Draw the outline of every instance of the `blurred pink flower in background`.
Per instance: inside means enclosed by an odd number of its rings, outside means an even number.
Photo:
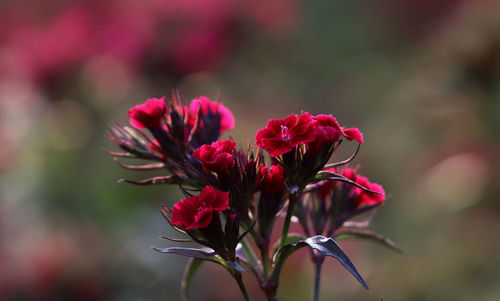
[[[109,279],[99,271],[98,267],[102,258],[103,246],[97,239],[96,232],[92,234],[90,241],[93,245],[92,255],[81,253],[85,248],[79,240],[69,233],[44,233],[36,231],[40,236],[36,238],[29,236],[23,239],[17,239],[5,249],[6,245],[0,245],[0,262],[2,266],[0,273],[0,300],[49,300],[79,300],[83,301],[98,300],[108,300]],[[77,231],[80,237],[90,238],[81,231]]]
[[[247,19],[251,19],[263,30],[281,34],[278,29],[290,28],[296,21],[298,12],[298,0],[274,0],[266,5],[258,5],[253,1],[234,2],[229,0],[187,1],[110,1],[106,2],[92,1],[78,1],[68,4],[53,0],[44,2],[43,6],[35,1],[29,1],[31,5],[12,3],[2,4],[0,16],[0,79],[12,78],[42,83],[69,72],[76,72],[94,57],[110,56],[128,66],[127,69],[135,70],[146,64],[165,64],[163,73],[175,72],[183,75],[214,69],[222,63],[233,43],[238,37],[238,27]]]

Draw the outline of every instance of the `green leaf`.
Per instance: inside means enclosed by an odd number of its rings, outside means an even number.
[[[382,235],[375,232],[369,230],[359,229],[350,229],[335,235],[335,239],[339,241],[359,239],[363,239],[372,241],[383,245],[402,255],[405,255],[404,251],[391,240]]]
[[[285,244],[285,245],[298,243],[300,241],[305,239],[306,238],[302,235],[297,233],[289,233],[286,239]],[[278,252],[279,245],[279,241],[273,246],[273,250],[272,254],[276,254],[277,250]]]
[[[233,275],[240,272],[244,270],[239,261],[232,262],[228,262],[219,256],[218,256],[216,252],[208,248],[201,249],[191,248],[176,247],[164,248],[157,248],[153,247],[152,249],[161,253],[171,253],[199,259],[216,263],[222,266],[229,271]]]
[[[342,265],[346,269],[368,290],[368,286],[348,257],[333,239],[319,235],[302,240],[295,244],[286,245],[279,250],[276,259],[274,269],[269,278],[273,283],[277,284],[281,270],[287,258],[296,251],[301,248],[307,246],[318,251],[323,255],[333,257],[339,261]]]
[[[287,258],[296,251],[301,248],[307,245],[302,241],[295,244],[289,244],[284,246],[280,249],[279,250],[274,261],[274,264],[273,269],[269,277],[269,281],[276,285],[279,283],[279,277],[284,264]]]
[[[216,253],[212,250],[207,248],[205,249],[187,248],[179,247],[161,248],[157,248],[153,247],[153,250],[157,251],[161,253],[172,253],[189,257],[197,258],[205,260],[214,261],[216,257],[215,258]]]
[[[191,281],[194,275],[199,268],[203,261],[202,259],[191,257],[193,258],[190,258],[186,266],[181,286],[181,300],[184,301],[188,301],[188,295],[190,284]]]

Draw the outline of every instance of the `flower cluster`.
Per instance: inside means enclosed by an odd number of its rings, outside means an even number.
[[[182,102],[178,93],[173,93],[172,100],[153,98],[130,109],[128,113],[132,127],[122,126],[116,123],[107,137],[125,152],[109,152],[116,157],[134,157],[153,162],[145,165],[126,165],[117,160],[121,166],[132,169],[165,169],[169,174],[140,181],[123,180],[135,184],[176,184],[187,197],[171,206],[163,205],[161,212],[174,229],[190,238],[186,239],[167,238],[174,241],[193,241],[205,247],[199,249],[176,247],[154,249],[160,252],[180,254],[200,260],[218,263],[228,270],[237,282],[245,298],[249,299],[240,273],[249,271],[254,274],[268,300],[275,300],[281,270],[288,256],[302,247],[310,247],[316,267],[320,268],[325,256],[335,257],[366,288],[366,283],[347,256],[333,239],[341,240],[342,235],[376,239],[395,249],[393,243],[377,234],[364,229],[369,223],[356,221],[352,218],[371,211],[385,202],[385,192],[381,185],[371,182],[352,168],[340,168],[352,160],[357,152],[347,160],[328,164],[333,153],[344,139],[358,142],[358,151],[364,137],[358,129],[341,127],[333,115],[292,114],[283,119],[274,119],[256,133],[255,143],[259,148],[254,152],[249,145],[245,150],[238,148],[233,140],[218,140],[221,134],[234,127],[235,121],[231,111],[220,103],[203,96],[193,99],[189,106]],[[274,243],[271,236],[277,219],[286,212],[280,241]],[[297,217],[307,237],[290,235],[289,228],[293,216]],[[197,267],[193,260],[186,270],[187,280]],[[263,151],[268,153],[269,165]]]

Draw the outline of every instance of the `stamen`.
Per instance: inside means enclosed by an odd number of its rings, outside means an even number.
[[[288,131],[288,127],[284,125],[281,125],[281,131],[282,139],[286,140],[284,141],[289,141],[290,139]]]

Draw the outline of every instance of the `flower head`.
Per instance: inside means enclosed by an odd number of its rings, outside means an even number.
[[[175,204],[172,210],[171,223],[184,229],[188,230],[193,229],[204,228],[208,226],[212,220],[214,214],[220,211],[223,211],[227,209],[229,205],[229,192],[225,192],[219,191],[210,186],[206,186],[198,196],[193,196],[183,200]]]
[[[209,145],[203,145],[194,151],[193,155],[202,162],[203,169],[208,172],[216,172],[218,173],[223,172],[234,166],[235,160],[233,156],[233,152],[235,148],[235,142],[231,140],[226,140],[224,141],[217,141]]]
[[[306,112],[297,117],[294,113],[283,119],[273,119],[269,120],[265,128],[259,130],[257,133],[255,138],[257,146],[261,147],[270,153],[270,155],[275,157],[280,156],[290,151],[297,145],[312,142],[315,138],[314,122],[315,122],[310,114]]]
[[[147,100],[144,104],[140,104],[133,107],[127,112],[130,118],[130,122],[134,127],[138,129],[149,128],[160,128],[162,120],[167,111],[167,107],[165,101],[165,97],[160,98],[152,98]]]
[[[231,111],[221,103],[212,101],[208,97],[200,96],[194,99],[193,99],[189,107],[192,114],[189,121],[193,127],[196,119],[195,119],[200,110],[202,116],[212,115],[213,116],[220,115],[220,133],[234,128],[235,124],[235,120],[233,115]]]

